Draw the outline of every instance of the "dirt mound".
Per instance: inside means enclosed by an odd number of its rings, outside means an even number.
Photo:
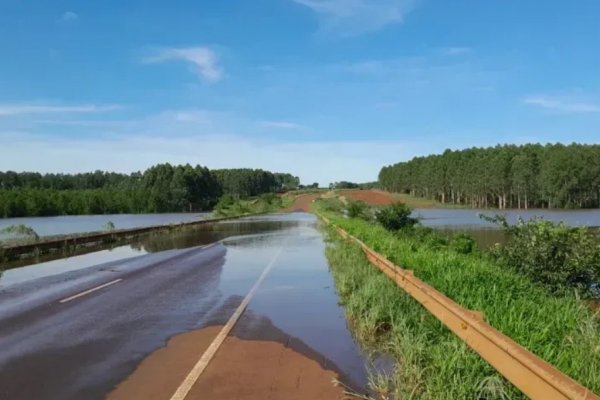
[[[310,212],[310,206],[314,199],[318,198],[318,194],[304,194],[296,197],[293,204],[289,207],[283,210],[285,212]]]
[[[342,190],[338,193],[348,199],[364,201],[366,203],[372,205],[386,205],[391,204],[398,201],[389,193],[381,191],[369,190]]]

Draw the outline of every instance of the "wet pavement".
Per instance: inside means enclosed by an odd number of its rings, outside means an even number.
[[[324,380],[321,385],[330,385],[330,373],[360,391],[366,384],[365,358],[348,330],[323,251],[325,246],[314,216],[302,212],[250,218],[218,224],[211,229],[183,231],[170,236],[158,235],[124,247],[119,254],[125,258],[107,260],[95,253],[47,266],[42,264],[10,271],[0,281],[0,399],[103,399],[116,388],[135,377],[140,365],[161,350],[168,353],[170,348],[165,346],[170,339],[197,332],[207,337],[206,331],[225,323],[269,263],[274,265],[215,359],[215,365],[190,393],[192,399],[196,390],[207,393],[208,387],[228,375],[229,385],[237,384],[226,369],[237,366],[240,385],[246,378],[258,385],[258,381],[247,376],[256,361],[266,376],[281,376],[270,380],[273,392],[303,395],[302,388],[317,387],[315,382],[300,386],[300,374]],[[269,354],[280,354],[277,359],[291,370],[276,365],[269,371],[264,357],[259,360],[251,354]],[[145,376],[127,391],[129,398],[139,398],[134,391],[152,384],[153,378]],[[170,364],[159,363],[149,370],[160,375],[176,374],[169,369]],[[176,385],[181,376],[173,375],[169,383]],[[238,398],[241,392],[231,391],[229,395]],[[182,349],[193,358],[198,354]],[[245,397],[254,399],[246,388]],[[297,385],[286,385],[293,380]]]

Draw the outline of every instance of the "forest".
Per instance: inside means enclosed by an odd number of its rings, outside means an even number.
[[[258,195],[264,193],[290,190],[298,188],[299,178],[286,173],[274,173],[258,169],[232,169],[210,170],[203,166],[180,165],[174,166],[167,163],[154,166],[141,173],[123,174],[100,171],[76,174],[43,174],[31,172],[0,172],[0,217],[6,217],[130,213],[201,211],[211,209],[223,194],[238,198]]]
[[[600,208],[600,145],[574,144],[569,145],[553,144],[500,145],[486,148],[471,148],[457,151],[447,150],[442,154],[419,157],[382,168],[379,174],[379,181],[381,188],[394,192],[405,193],[446,203],[479,208],[495,207],[500,209],[511,208]]]

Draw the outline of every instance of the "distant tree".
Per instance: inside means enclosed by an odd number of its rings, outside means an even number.
[[[207,168],[198,165],[194,167],[188,164],[176,166],[167,163],[153,166],[143,172],[135,172],[129,175],[99,171],[81,174],[42,174],[30,172],[19,173],[12,171],[0,172],[0,217],[10,217],[122,213],[199,211],[212,208],[224,193],[237,197],[255,196],[265,193],[296,188],[299,184],[299,179],[290,174],[248,169],[228,169],[211,171]]]
[[[416,157],[409,161],[383,167],[380,171],[378,179],[380,187],[388,191],[404,193],[422,197],[474,207],[523,208],[535,207],[566,208],[600,207],[600,145],[573,144],[568,145],[556,144],[529,144],[520,146],[508,145],[483,148],[473,148],[456,151],[447,150],[442,154],[423,157]]]

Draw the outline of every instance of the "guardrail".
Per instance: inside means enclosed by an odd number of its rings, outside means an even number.
[[[365,243],[338,227],[325,217],[319,216],[328,224],[334,227],[340,236],[359,245],[368,259],[373,264],[422,305],[509,381],[530,398],[548,400],[556,399],[585,400],[600,400],[599,396],[557,369],[485,322],[481,312],[466,309],[415,276],[413,272],[397,266],[380,254],[368,247]]]
[[[239,218],[260,215],[265,213],[254,213],[239,216],[215,218],[184,222],[172,224],[157,225],[146,227],[114,230],[106,232],[93,232],[82,234],[65,236],[44,240],[44,239],[31,243],[0,246],[0,258],[11,259],[22,255],[34,253],[41,254],[50,250],[65,248],[69,246],[75,246],[93,243],[114,241],[121,238],[131,237],[148,233],[176,229],[183,227],[215,223]]]

